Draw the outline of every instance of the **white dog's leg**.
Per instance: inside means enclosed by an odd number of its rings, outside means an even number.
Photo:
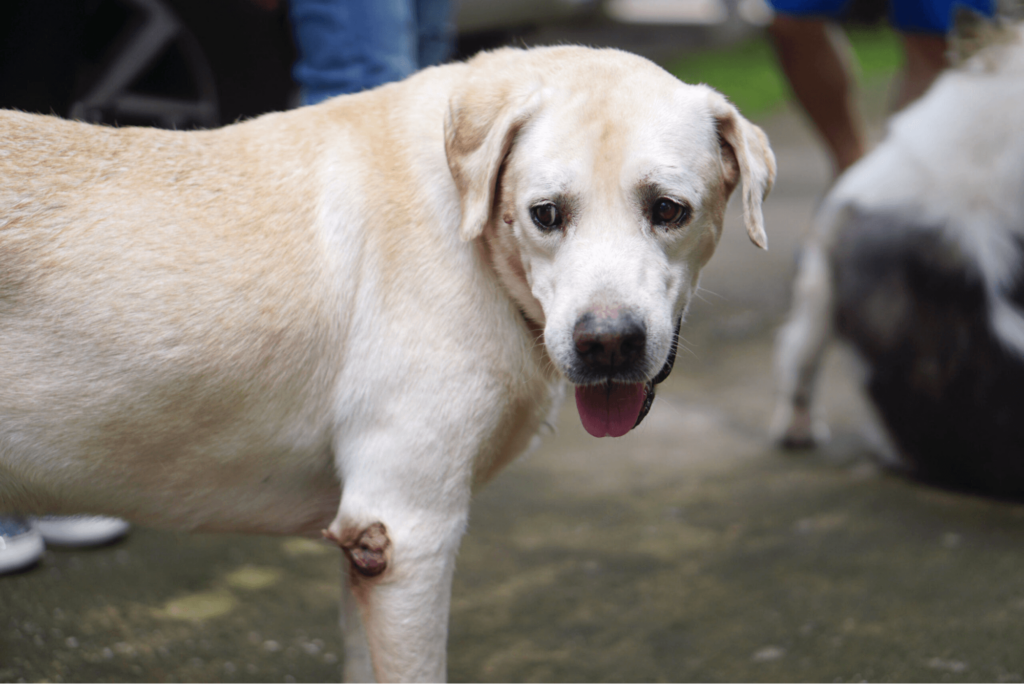
[[[339,514],[324,535],[338,543],[345,554],[347,574],[343,621],[346,634],[346,654],[345,679],[388,681],[443,681],[446,677],[446,647],[451,585],[456,553],[467,522],[470,494],[470,479],[455,457],[445,469],[416,447],[398,450],[392,440],[388,448],[378,448],[364,458],[349,460],[360,465],[346,475]],[[386,454],[401,454],[393,463]]]
[[[816,380],[826,345],[832,334],[833,299],[830,267],[826,255],[818,241],[812,241],[804,250],[794,288],[794,302],[788,321],[780,331],[776,340],[775,367],[778,397],[770,429],[772,439],[787,447],[807,447],[828,440],[828,427],[812,404]]]
[[[354,570],[347,557],[343,556],[342,561],[343,576],[340,621],[344,643],[343,678],[345,682],[376,682],[367,638],[358,604],[352,591],[352,583],[350,575]]]

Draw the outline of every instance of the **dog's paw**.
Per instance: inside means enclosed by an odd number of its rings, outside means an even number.
[[[811,411],[805,407],[794,407],[788,404],[780,404],[777,408],[769,431],[772,441],[782,448],[789,450],[801,450],[814,448],[827,443],[830,437],[830,432],[826,423],[822,420],[813,417]]]

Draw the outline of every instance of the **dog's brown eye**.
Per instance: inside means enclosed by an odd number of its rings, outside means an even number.
[[[557,229],[561,226],[563,221],[561,213],[555,205],[550,203],[545,203],[531,208],[530,213],[533,220],[538,227],[546,231],[552,231]]]
[[[660,198],[654,202],[652,209],[652,220],[655,225],[677,225],[683,223],[690,217],[691,211],[690,207],[685,204],[681,204],[666,198]]]

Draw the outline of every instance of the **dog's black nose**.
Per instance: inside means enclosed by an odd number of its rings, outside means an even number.
[[[573,339],[579,359],[591,370],[599,373],[606,377],[625,372],[631,372],[639,369],[644,358],[646,349],[646,329],[644,323],[631,313],[617,308],[607,307],[588,312],[579,318],[574,328]]]

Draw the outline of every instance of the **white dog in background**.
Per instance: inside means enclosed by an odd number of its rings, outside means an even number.
[[[826,344],[835,332],[849,342],[866,364],[866,388],[892,443],[888,459],[926,479],[1005,494],[1024,494],[1024,217],[1024,29],[1020,26],[995,28],[968,22],[959,41],[981,36],[990,44],[940,77],[926,95],[892,120],[887,137],[877,148],[842,176],[821,206],[800,266],[791,318],[779,335],[776,353],[779,398],[772,424],[773,436],[787,446],[807,446],[821,440],[828,432],[813,402],[816,378]]]
[[[640,421],[670,364],[679,323],[720,234],[727,199],[741,181],[746,228],[755,244],[765,247],[761,202],[774,181],[774,159],[763,134],[711,88],[683,84],[645,59],[617,51],[568,47],[486,53],[467,63],[428,69],[401,83],[204,133],[101,127],[14,112],[0,112],[0,510],[28,513],[97,513],[169,529],[330,536],[348,557],[345,670],[350,679],[442,680],[451,577],[473,490],[530,445],[556,405],[565,378],[575,385],[580,416],[590,433],[621,435]]]

